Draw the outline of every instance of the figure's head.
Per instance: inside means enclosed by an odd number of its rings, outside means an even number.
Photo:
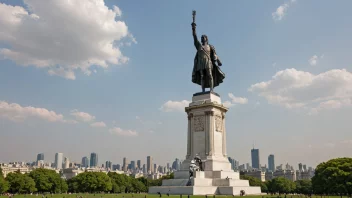
[[[203,45],[206,43],[208,43],[208,37],[206,35],[202,35],[201,37],[201,41]]]

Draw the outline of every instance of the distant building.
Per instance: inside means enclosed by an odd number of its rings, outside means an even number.
[[[135,171],[136,167],[136,165],[135,161],[131,161],[130,165],[131,164],[130,170],[131,169],[133,171]]]
[[[82,158],[81,167],[84,168],[88,168],[89,166],[89,158],[85,156],[85,157]]]
[[[90,159],[90,166],[91,168],[99,166],[98,165],[98,154],[93,152],[92,154],[91,152]]]
[[[153,169],[155,174],[156,173],[158,172],[158,165],[156,164],[155,163]]]
[[[141,166],[141,160],[137,160],[137,167],[139,171],[142,167]]]
[[[63,168],[66,169],[70,167],[70,163],[69,158],[65,157],[63,165]]]
[[[172,169],[176,170],[180,170],[180,160],[177,158],[176,158],[172,165]]]
[[[128,165],[129,163],[127,158],[125,156],[123,159],[123,167],[122,168],[124,172],[125,170],[125,173],[128,169]]]
[[[112,170],[112,162],[110,161],[106,161],[105,165],[105,169],[108,170]]]
[[[118,170],[119,172],[121,169],[121,165],[119,164],[114,164],[116,165],[112,165],[112,170],[114,171]]]
[[[272,154],[268,156],[268,170],[272,172],[275,172],[275,164],[274,155]]]
[[[254,170],[256,171],[252,171],[244,172],[244,175],[247,175],[258,179],[263,182],[265,182],[265,172],[263,172],[259,170]]]
[[[152,156],[147,156],[147,173],[153,173],[154,171],[153,170],[153,166],[152,168],[153,164],[153,160]]]
[[[279,177],[283,177],[291,181],[296,181],[296,172],[292,170],[276,170],[273,174],[273,176],[274,178]]]
[[[258,169],[259,171],[260,167],[260,162],[259,153],[259,149],[254,149],[254,147],[251,151],[252,167],[253,168]]]
[[[56,153],[55,156],[55,168],[58,169],[62,169],[63,159],[63,153]]]
[[[143,164],[143,173],[146,174],[147,172],[146,164]]]
[[[303,171],[303,167],[302,163],[299,163],[298,165],[299,169],[298,169],[301,173]]]
[[[41,153],[37,154],[37,161],[42,160],[44,161],[44,153]]]

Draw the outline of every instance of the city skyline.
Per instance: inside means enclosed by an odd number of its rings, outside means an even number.
[[[352,5],[351,1],[344,0],[337,4],[327,1],[280,0],[258,2],[244,1],[224,1],[220,3],[197,1],[169,2],[158,0],[151,2],[139,2],[139,7],[129,1],[87,0],[82,3],[57,0],[43,2],[15,0],[0,0],[0,25],[3,29],[0,39],[0,123],[1,129],[0,154],[2,162],[22,160],[29,161],[35,160],[36,154],[44,152],[45,160],[54,161],[54,153],[61,152],[72,161],[80,162],[83,156],[90,156],[93,151],[99,154],[99,165],[109,161],[121,163],[122,158],[145,160],[145,156],[151,155],[157,164],[171,163],[175,158],[184,159],[187,152],[187,116],[183,109],[191,100],[192,94],[202,90],[192,82],[191,76],[195,52],[191,27],[193,9],[197,10],[196,20],[198,36],[206,34],[224,64],[220,67],[226,75],[223,83],[213,90],[221,96],[222,103],[230,108],[226,115],[227,155],[242,163],[252,162],[249,153],[252,141],[260,151],[259,161],[267,163],[268,154],[274,154],[278,164],[296,164],[300,162],[314,166],[331,158],[351,156],[352,140],[349,118],[352,112],[352,57],[348,54],[352,49],[350,22],[352,18],[349,9]]]

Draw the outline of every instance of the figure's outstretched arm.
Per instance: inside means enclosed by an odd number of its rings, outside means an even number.
[[[198,50],[199,46],[201,45],[197,37],[196,30],[196,24],[194,23],[192,23],[192,33],[194,41],[194,44],[197,50]]]

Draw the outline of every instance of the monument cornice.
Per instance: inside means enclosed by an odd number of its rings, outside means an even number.
[[[185,110],[187,113],[192,110],[195,109],[207,107],[213,107],[223,111],[223,112],[227,112],[228,110],[229,109],[222,104],[215,103],[213,102],[209,102],[211,103],[206,103],[198,105],[187,107],[185,107]]]

